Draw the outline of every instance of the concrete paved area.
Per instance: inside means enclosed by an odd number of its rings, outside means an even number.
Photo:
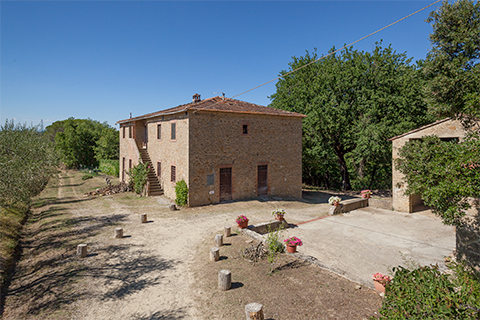
[[[372,274],[378,272],[392,275],[391,268],[399,265],[407,266],[413,262],[422,265],[436,264],[443,265],[445,256],[450,255],[455,247],[455,232],[453,227],[443,225],[439,218],[420,214],[409,214],[367,207],[349,212],[345,214],[326,217],[326,218],[298,225],[298,227],[286,229],[284,233],[285,238],[289,236],[296,236],[302,239],[304,245],[297,248],[299,253],[316,258],[318,264],[328,269],[365,286],[373,288]]]

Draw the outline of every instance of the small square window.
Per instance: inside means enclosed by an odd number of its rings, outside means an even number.
[[[212,174],[208,175],[207,176],[207,185],[214,185],[214,175]]]
[[[248,133],[248,125],[244,124],[243,126],[242,133],[245,135],[249,134]]]
[[[175,182],[176,180],[176,168],[175,166],[171,166],[171,182]]]
[[[158,124],[157,127],[157,139],[161,139],[161,124]]]

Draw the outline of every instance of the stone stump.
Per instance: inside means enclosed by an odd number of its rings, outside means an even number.
[[[141,221],[141,223],[146,223],[147,221],[147,216],[146,214],[142,214],[140,215]]]

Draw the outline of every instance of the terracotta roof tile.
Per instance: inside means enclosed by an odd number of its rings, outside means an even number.
[[[267,107],[239,100],[228,98],[222,99],[224,98],[218,96],[195,102],[193,102],[164,110],[135,117],[118,121],[117,123],[123,123],[155,117],[163,115],[188,111],[192,110],[197,111],[224,112],[255,114],[260,114],[278,116],[307,117],[305,115],[298,113]]]

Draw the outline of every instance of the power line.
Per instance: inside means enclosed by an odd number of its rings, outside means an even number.
[[[233,96],[230,98],[234,98],[254,90],[286,76],[306,67],[323,59],[342,50],[355,44],[365,39],[398,23],[416,14],[417,13],[422,11],[442,1],[443,0],[438,0],[408,15],[390,24],[359,39],[347,45],[345,45],[339,49],[327,54],[327,55],[321,57],[287,73],[264,83],[255,87],[241,93]]]

